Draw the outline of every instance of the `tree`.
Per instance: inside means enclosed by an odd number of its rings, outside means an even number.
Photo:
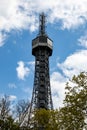
[[[87,128],[87,73],[83,72],[76,76],[74,74],[73,79],[66,83],[66,88],[65,86],[66,91],[65,94],[64,107],[63,107],[58,110],[49,110],[41,109],[37,110],[32,114],[34,115],[32,119],[32,125],[34,122],[34,130],[40,130],[38,129],[44,130],[42,129],[49,130],[84,130],[82,129],[86,130]]]
[[[16,123],[12,117],[13,116],[9,116],[3,123],[3,124],[2,128],[1,126],[2,130],[21,130],[18,123]]]
[[[30,104],[28,100],[27,101],[23,100],[19,100],[16,106],[16,112],[15,110],[16,114],[16,118],[17,118],[19,123],[21,123],[23,121],[26,114],[29,108]]]
[[[74,74],[73,79],[66,83],[66,87],[65,88],[66,90],[65,94],[64,107],[63,107],[58,110],[50,110],[42,109],[36,110],[32,113],[31,120],[30,122],[33,127],[29,129],[27,126],[20,127],[20,124],[26,117],[25,118],[26,112],[28,116],[29,105],[30,107],[29,101],[22,100],[18,101],[18,103],[16,106],[16,115],[19,115],[15,117],[18,118],[18,122],[15,122],[14,118],[13,120],[13,115],[10,115],[10,107],[11,103],[9,100],[9,96],[5,96],[5,97],[0,99],[0,129],[3,130],[87,130],[87,73],[83,72],[76,76]]]
[[[33,130],[60,130],[58,129],[59,127],[59,120],[58,122],[59,111],[57,110],[51,110],[41,109],[37,109],[39,110],[35,110],[32,117],[31,126],[33,126]]]
[[[16,122],[15,123],[13,118],[12,118],[10,106],[11,106],[11,102],[10,101],[9,96],[5,96],[7,95],[3,96],[4,97],[0,98],[0,129],[3,130],[19,130],[19,126]]]
[[[10,110],[10,103],[9,96],[6,96],[6,95],[0,99],[0,119],[4,120],[5,119],[8,117]]]
[[[83,72],[81,73],[77,76],[74,75],[71,81],[66,84],[66,94],[64,102],[64,106],[65,107],[61,108],[60,112],[61,114],[61,118],[62,126],[64,130],[83,130],[83,128],[85,128],[87,124],[87,73]]]
[[[38,109],[40,110],[36,110],[34,113],[34,118],[33,119],[34,125],[34,129],[37,130],[41,128],[43,130],[43,129],[47,129],[48,128],[49,116],[49,111],[44,109]]]

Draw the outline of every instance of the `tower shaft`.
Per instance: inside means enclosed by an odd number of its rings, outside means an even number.
[[[52,40],[46,35],[45,28],[45,16],[43,12],[40,16],[40,21],[39,30],[39,34],[36,38],[32,40],[32,55],[35,56],[35,67],[34,80],[34,84],[33,88],[31,104],[27,112],[27,116],[24,117],[26,121],[26,117],[28,117],[28,124],[29,128],[31,123],[29,123],[31,118],[32,118],[32,114],[34,110],[38,109],[43,108],[47,110],[52,110],[53,108],[52,98],[51,91],[50,81],[49,66],[49,58],[52,54],[53,48],[52,44]],[[26,123],[24,120],[22,124]]]
[[[53,47],[52,44],[52,40],[46,35],[45,30],[45,16],[43,12],[40,16],[39,34],[40,35],[36,37],[36,38],[32,40],[32,55],[36,56],[35,57],[35,66],[34,83],[32,97],[31,105],[31,109],[30,111],[34,110],[35,109],[39,109],[41,108],[48,109],[52,110],[53,108],[52,98],[51,91],[50,83],[49,68],[49,58],[52,54]]]
[[[53,109],[52,99],[51,92],[50,82],[49,69],[49,54],[50,54],[47,47],[40,47],[34,52],[36,53],[35,62],[35,70],[34,85],[34,89],[32,97],[33,96],[32,104],[33,103],[32,105],[34,105],[34,107],[38,109],[41,108],[49,109]]]

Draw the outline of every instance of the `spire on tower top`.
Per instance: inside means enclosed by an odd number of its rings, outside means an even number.
[[[45,19],[46,17],[44,13],[42,12],[39,17],[39,35],[41,36],[46,35],[45,29],[46,25],[45,27],[46,20]]]

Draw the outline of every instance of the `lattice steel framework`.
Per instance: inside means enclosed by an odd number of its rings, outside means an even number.
[[[48,37],[45,31],[45,16],[43,12],[40,16],[39,33],[39,34],[36,38],[32,40],[32,55],[36,56],[35,57],[35,66],[34,83],[32,97],[29,113],[28,122],[29,123],[32,113],[35,109],[38,109],[43,108],[47,110],[49,109],[52,110],[53,108],[52,98],[51,91],[50,83],[49,68],[49,58],[52,54],[53,48],[52,44],[52,40]]]
[[[52,40],[46,35],[45,28],[45,16],[43,12],[40,16],[40,21],[39,32],[39,36],[37,37],[33,40],[32,41],[32,53],[35,57],[35,71],[34,84],[32,97],[32,101],[31,103],[33,109],[33,107],[38,109],[41,108],[49,109],[53,109],[53,106],[51,92],[50,82],[49,69],[49,56],[53,55],[52,54],[53,47],[52,46]]]

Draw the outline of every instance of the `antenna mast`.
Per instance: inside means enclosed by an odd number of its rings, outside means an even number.
[[[44,13],[41,13],[39,17],[39,35],[41,36],[46,35],[45,29],[46,25],[45,27],[46,20],[45,19],[46,17]]]

